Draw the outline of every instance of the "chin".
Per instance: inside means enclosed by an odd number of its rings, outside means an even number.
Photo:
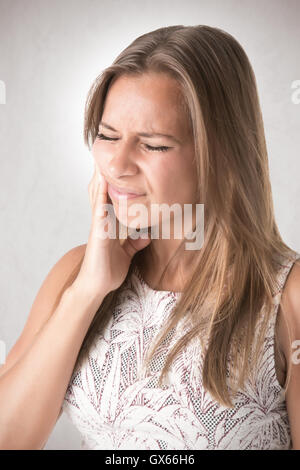
[[[131,229],[147,229],[150,225],[150,221],[148,221],[148,217],[144,217],[140,216],[138,212],[136,214],[129,216],[127,211],[127,214],[123,215],[121,210],[120,212],[119,206],[113,205],[115,216],[119,223]]]
[[[135,230],[137,229],[144,230],[148,229],[149,225],[147,221],[144,223],[140,221],[132,220],[131,221],[129,217],[127,220],[124,220],[120,217],[116,216],[116,217],[121,225],[126,226],[128,229]]]

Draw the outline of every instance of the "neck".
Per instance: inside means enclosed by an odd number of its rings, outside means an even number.
[[[138,262],[139,269],[144,279],[151,288],[158,290],[164,290],[178,292],[182,293],[187,276],[191,272],[192,256],[192,252],[182,249],[180,255],[174,255],[182,240],[153,240],[144,250]],[[165,268],[166,270],[164,276],[162,277]],[[171,244],[170,242],[176,242]]]
[[[171,286],[171,288],[165,288],[160,290],[165,290],[182,291],[184,283],[191,272],[193,262],[196,261],[195,251],[185,249],[184,227],[182,222],[181,233],[181,238],[175,238],[174,233],[174,225],[171,223],[170,239],[159,238],[157,239],[153,238],[150,243],[142,252],[139,263],[139,268],[145,280],[152,286],[150,283],[157,285]],[[194,211],[192,221],[192,225],[188,228],[195,230],[196,224],[196,215]],[[151,231],[149,226],[148,229],[149,234],[151,237]],[[162,280],[161,279],[164,270],[166,270]],[[162,231],[160,227],[159,235]]]

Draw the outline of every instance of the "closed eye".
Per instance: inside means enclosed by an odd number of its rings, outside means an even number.
[[[163,152],[168,150],[172,147],[163,146],[155,147],[153,147],[147,144],[145,144],[146,148],[151,151],[159,151]],[[98,133],[97,136],[98,139],[103,140],[107,140],[112,141],[119,140],[116,138],[110,138],[101,133]]]
[[[100,133],[98,133],[97,136],[100,140],[118,140],[115,138],[110,138]]]

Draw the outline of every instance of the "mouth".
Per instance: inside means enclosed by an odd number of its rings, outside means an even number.
[[[121,188],[118,188],[108,183],[108,192],[109,196],[113,199],[119,200],[120,199],[131,199],[141,197],[146,195],[144,194],[138,194],[133,192],[129,192]]]

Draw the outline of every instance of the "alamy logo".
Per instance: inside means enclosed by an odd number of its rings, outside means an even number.
[[[6,104],[6,87],[4,81],[0,80],[0,104]]]
[[[201,250],[204,240],[204,204],[196,204],[196,223],[193,222],[192,204],[184,204],[183,219],[182,218],[182,208],[180,204],[174,203],[171,207],[167,204],[159,204],[153,203],[151,206],[151,220],[150,224],[151,228],[151,239],[159,239],[159,227],[157,221],[161,212],[163,216],[162,221],[162,239],[171,239],[170,229],[173,224],[174,230],[174,239],[182,239],[183,236],[189,240],[196,240],[189,243],[185,243],[185,250]],[[128,225],[128,217],[136,216],[134,220],[134,224],[128,228],[129,236],[133,239],[144,238],[148,235],[143,232],[148,231],[148,227],[139,230],[138,227],[142,227],[145,221],[149,221],[149,216],[148,207],[141,203],[133,204],[128,207],[126,199],[119,207],[120,213],[122,213],[122,223],[119,223],[119,237],[123,239],[124,231]],[[99,211],[98,216],[103,218],[100,222],[97,228],[97,237],[101,239],[111,238],[109,239],[117,239],[116,228],[116,219],[113,204],[105,204]],[[107,225],[108,231],[104,229]],[[109,214],[104,216],[105,212]],[[172,212],[173,218],[171,216]]]
[[[294,104],[300,104],[300,80],[296,80],[292,82],[291,88],[294,89],[296,90],[292,93],[291,100]]]
[[[292,344],[292,348],[295,349],[297,349],[293,352],[292,357],[292,363],[297,365],[300,364],[300,340],[294,340]]]

